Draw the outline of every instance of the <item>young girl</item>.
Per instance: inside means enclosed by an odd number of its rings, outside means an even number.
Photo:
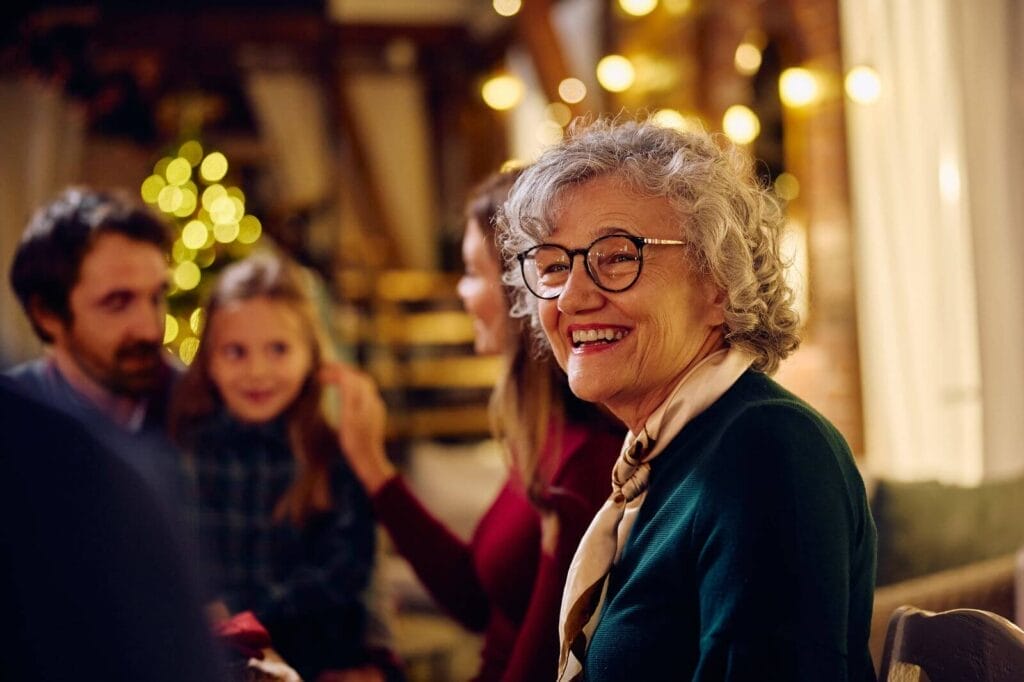
[[[360,667],[366,662],[363,648],[366,613],[362,597],[367,587],[374,558],[375,528],[367,497],[339,453],[336,436],[321,412],[321,387],[317,378],[325,348],[315,311],[298,272],[277,256],[257,255],[225,268],[207,304],[207,318],[198,355],[178,387],[172,410],[171,432],[193,458],[196,476],[200,531],[205,543],[207,576],[220,591],[215,610],[231,613],[250,609],[270,632],[275,650],[306,679],[315,680],[323,671]]]

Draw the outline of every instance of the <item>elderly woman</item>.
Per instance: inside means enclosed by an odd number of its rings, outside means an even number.
[[[778,248],[782,217],[775,200],[753,180],[750,161],[735,149],[723,149],[704,133],[683,133],[649,123],[600,121],[576,130],[523,173],[505,204],[500,233],[511,284],[519,288],[514,314],[529,316],[580,398],[604,405],[630,428],[612,475],[612,492],[587,531],[574,558],[562,602],[560,680],[873,680],[873,669],[867,647],[874,580],[876,537],[862,482],[846,442],[826,419],[768,377],[798,344],[797,321]]]

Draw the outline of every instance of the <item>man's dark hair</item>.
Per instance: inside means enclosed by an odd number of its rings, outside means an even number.
[[[30,221],[15,253],[10,272],[10,283],[37,335],[45,342],[53,341],[50,335],[39,325],[32,312],[32,305],[40,306],[67,322],[72,322],[68,296],[77,281],[82,260],[100,235],[110,233],[120,234],[130,239],[153,244],[163,251],[167,250],[170,239],[167,227],[155,214],[122,193],[75,187],[66,190],[52,202],[39,209]]]

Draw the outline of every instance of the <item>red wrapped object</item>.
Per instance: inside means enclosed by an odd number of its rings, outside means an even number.
[[[269,633],[251,611],[244,611],[214,625],[214,634],[218,640],[245,659],[252,658],[263,659],[262,649],[271,647],[271,638]]]

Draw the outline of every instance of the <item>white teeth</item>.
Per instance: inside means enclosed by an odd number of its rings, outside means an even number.
[[[572,341],[574,345],[579,345],[584,343],[588,343],[621,340],[628,333],[620,329],[608,328],[602,329],[576,330],[572,331]]]

